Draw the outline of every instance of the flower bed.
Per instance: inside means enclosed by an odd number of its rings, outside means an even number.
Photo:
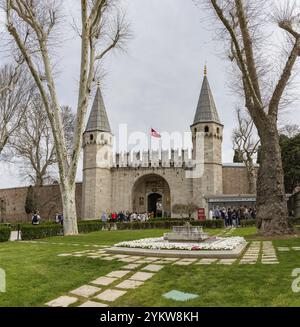
[[[131,241],[127,241],[118,243],[113,246],[117,247],[140,248],[144,249],[169,250],[189,250],[193,251],[202,250],[232,250],[246,242],[243,237],[234,237],[222,238],[216,237],[210,238],[203,242],[199,243],[177,242],[168,242],[161,237],[159,238],[149,238]]]

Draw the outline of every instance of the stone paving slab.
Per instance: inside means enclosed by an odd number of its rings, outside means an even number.
[[[126,265],[120,268],[123,269],[127,269],[132,270],[136,269],[142,265],[140,264],[131,263],[131,264]]]
[[[54,307],[67,307],[72,304],[77,302],[78,300],[78,298],[69,296],[61,296],[51,301],[46,303],[47,306]]]
[[[107,274],[106,276],[109,277],[121,278],[128,274],[129,272],[130,274],[130,270],[120,270],[116,271],[113,271]]]
[[[115,286],[116,288],[127,289],[133,289],[137,288],[145,283],[143,281],[131,280],[125,280],[119,284]]]
[[[300,247],[292,247],[293,250],[299,251],[300,249]]]
[[[217,262],[218,260],[217,258],[213,258],[209,259],[210,258],[203,258],[205,259],[201,259],[201,260],[195,263],[198,265],[207,265]]]
[[[191,265],[193,262],[181,260],[174,262],[173,265],[180,265],[184,266]]]
[[[161,269],[165,267],[162,265],[152,264],[150,264],[145,267],[141,269],[144,270],[150,271],[154,272],[157,272],[161,270]]]
[[[101,277],[97,279],[92,281],[91,283],[93,284],[106,286],[111,284],[112,283],[117,280],[117,278],[109,277]]]
[[[122,258],[117,261],[128,263],[137,261],[137,259],[129,257],[127,258]]]
[[[231,265],[237,260],[235,259],[220,259],[220,262],[219,260],[218,264]]]
[[[132,280],[143,281],[145,281],[151,278],[154,274],[155,273],[141,272],[137,272],[129,278]]]
[[[118,298],[122,296],[128,292],[124,290],[106,289],[108,290],[106,290],[95,297],[95,299],[103,301],[112,302],[116,300]]]
[[[278,247],[277,250],[280,251],[290,251],[290,248],[288,247]]]
[[[84,285],[70,292],[72,294],[79,296],[85,297],[89,297],[95,294],[100,291],[101,291],[101,288],[100,288],[93,286],[88,285]]]
[[[99,302],[93,301],[88,301],[84,303],[79,306],[80,307],[109,307],[107,306],[109,305],[105,304]]]
[[[127,255],[118,254],[113,256],[115,257],[113,258],[119,258],[120,259],[130,257]]]
[[[101,260],[110,261],[115,260],[115,258],[111,257],[105,257],[100,259],[103,259]]]
[[[279,262],[278,261],[274,261],[266,262],[262,261],[262,264],[279,264]]]
[[[168,260],[159,260],[155,261],[155,264],[171,264],[172,262]]]
[[[68,253],[61,253],[63,254],[58,254],[59,257],[63,257],[72,256],[72,254]]]

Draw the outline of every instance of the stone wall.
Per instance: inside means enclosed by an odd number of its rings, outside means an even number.
[[[233,194],[238,195],[249,194],[249,185],[247,177],[247,172],[245,166],[237,164],[228,165],[224,166],[223,166],[222,170],[223,186],[223,194],[226,195],[231,195]]]
[[[25,211],[25,204],[28,187],[17,187],[19,188],[3,189],[0,190],[0,222],[20,222],[31,221],[31,215],[27,215]],[[36,198],[37,208],[39,210],[41,218],[45,221],[54,220],[56,213],[62,213],[62,208],[60,190],[59,185],[48,185],[41,187],[34,187],[34,193]],[[77,217],[81,218],[82,188],[82,183],[76,183],[76,195]]]

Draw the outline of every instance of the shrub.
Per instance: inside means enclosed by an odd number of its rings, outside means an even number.
[[[51,223],[53,224],[30,225],[21,225],[21,234],[22,240],[29,240],[45,238],[45,237],[58,236],[63,235],[63,229],[61,225],[55,224]]]
[[[88,233],[90,232],[102,230],[103,226],[103,224],[101,221],[97,220],[98,221],[94,220],[90,221],[79,221],[78,224],[78,229],[79,233]]]
[[[240,220],[240,223],[241,227],[252,227],[254,226],[255,228],[256,224],[256,220],[254,219],[244,219]]]
[[[11,229],[8,227],[3,227],[5,226],[1,227],[0,228],[0,242],[7,242],[10,238]]]

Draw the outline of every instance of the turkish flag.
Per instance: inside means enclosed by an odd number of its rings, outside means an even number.
[[[151,135],[152,137],[161,138],[161,137],[160,133],[155,130],[152,128],[151,129]]]

